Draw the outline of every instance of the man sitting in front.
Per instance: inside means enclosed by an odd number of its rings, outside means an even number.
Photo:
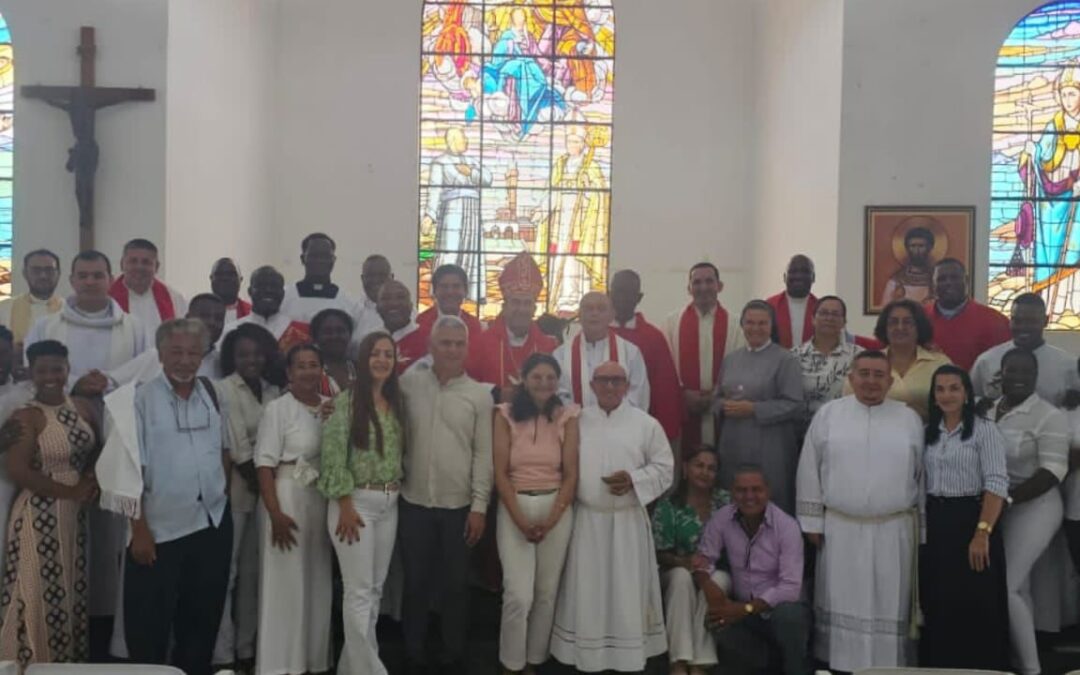
[[[769,487],[762,469],[754,465],[743,465],[736,470],[732,489],[733,503],[715,512],[703,530],[694,559],[694,580],[704,594],[708,605],[707,621],[714,630],[723,658],[756,666],[765,650],[773,646],[780,650],[783,675],[807,675],[812,671],[808,650],[811,619],[808,607],[799,601],[803,574],[803,540],[798,522],[769,501]],[[712,578],[717,562],[726,550],[733,589],[729,595]]]

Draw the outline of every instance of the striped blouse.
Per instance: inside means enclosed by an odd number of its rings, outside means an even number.
[[[927,494],[942,497],[955,497],[976,496],[988,492],[1004,497],[1008,496],[1009,481],[1006,462],[1006,440],[994,423],[976,415],[971,436],[967,439],[962,439],[963,423],[951,431],[947,431],[942,420],[938,440],[925,448],[924,459]]]

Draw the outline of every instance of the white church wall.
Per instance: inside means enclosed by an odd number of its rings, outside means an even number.
[[[187,0],[169,3],[168,123],[167,132],[167,231],[165,253],[168,280],[188,296],[209,289],[208,274],[213,261],[224,255],[235,257],[246,277],[255,266],[272,261],[276,250],[271,223],[270,165],[277,156],[270,88],[287,84],[272,78],[276,6],[271,0]]]
[[[753,58],[748,66],[752,68],[755,147],[749,154],[754,168],[752,184],[752,258],[751,294],[763,298],[783,289],[782,274],[791,255],[804,252],[815,261],[817,273],[816,294],[834,293],[836,286],[837,207],[839,191],[840,119],[844,0],[758,0],[754,5]]]
[[[747,296],[747,256],[752,233],[748,224],[749,149],[746,64],[749,60],[751,5],[743,0],[672,0],[660,11],[651,0],[621,0],[617,5],[617,37],[612,268],[632,267],[643,273],[646,295],[642,309],[656,321],[685,301],[686,268],[700,258],[718,264],[727,283],[726,302],[733,305]],[[420,0],[357,3],[347,0],[280,0],[275,60],[275,109],[272,200],[275,259],[292,279],[300,274],[298,243],[306,232],[327,230],[339,242],[339,279],[359,295],[360,261],[371,251],[388,254],[399,278],[412,287],[416,278],[417,192],[417,109]]]
[[[139,236],[161,241],[165,231],[165,214],[166,0],[0,0],[0,10],[11,28],[15,52],[16,85],[35,84],[76,85],[79,79],[79,61],[75,51],[81,25],[97,28],[97,85],[157,88],[158,101],[129,103],[102,110],[97,117],[97,137],[102,151],[96,186],[97,247],[117,261],[124,241]],[[66,115],[40,101],[26,99],[16,93],[14,255],[17,262],[25,251],[47,246],[61,255],[65,269],[78,249],[78,221],[73,178],[63,167],[73,141]],[[15,293],[26,289],[21,277],[16,278]],[[65,272],[62,288],[67,288]]]
[[[876,317],[862,315],[864,255],[863,210],[866,205],[974,205],[977,210],[974,282],[978,300],[985,300],[986,241],[990,190],[990,148],[995,61],[1000,44],[1017,21],[1042,3],[1038,0],[877,0],[845,2],[837,282],[849,304],[849,325],[865,334],[871,330]],[[1055,332],[1050,340],[1075,350],[1080,347],[1080,337]]]

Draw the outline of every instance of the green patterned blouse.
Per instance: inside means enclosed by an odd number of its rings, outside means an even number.
[[[696,550],[698,542],[705,523],[699,521],[697,513],[691,506],[684,504],[680,506],[673,504],[670,497],[666,497],[659,501],[654,511],[652,520],[655,548],[659,551],[671,551],[680,556],[692,555]],[[730,494],[725,490],[716,487],[713,493],[712,511],[714,512],[730,502]]]
[[[320,492],[329,499],[337,499],[349,494],[359,485],[370,483],[389,483],[402,480],[402,430],[399,422],[391,411],[377,413],[383,434],[383,455],[377,452],[374,424],[369,430],[369,449],[353,448],[350,438],[351,416],[352,409],[351,392],[346,391],[336,396],[334,412],[324,425],[321,446],[321,470],[317,485]]]

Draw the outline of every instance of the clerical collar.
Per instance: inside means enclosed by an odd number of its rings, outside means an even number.
[[[582,332],[581,336],[586,344],[587,346],[599,345],[607,340],[610,335],[606,332],[602,337],[594,341],[591,340]]]
[[[968,301],[966,298],[961,304],[951,310],[945,308],[938,303],[935,303],[935,308],[938,314],[947,319],[952,319],[961,313],[966,307]]]
[[[306,298],[322,298],[333,299],[337,297],[340,288],[335,284],[331,283],[325,284],[309,282],[305,280],[300,280],[295,285],[299,296]]]
[[[612,324],[613,327],[619,328],[623,328],[631,330],[636,330],[636,315],[634,315],[624,324],[620,324],[617,318]]]
[[[797,305],[806,304],[809,296],[804,296],[801,298],[797,298],[785,292],[786,298],[789,304],[795,304]]]
[[[103,309],[96,311],[87,311],[80,308],[75,304],[71,302],[70,307],[75,313],[85,318],[92,319],[102,319],[111,316],[112,312],[112,303],[107,304]]]
[[[772,341],[770,340],[758,347],[754,347],[747,345],[747,350],[755,353],[764,351],[772,345]]]

